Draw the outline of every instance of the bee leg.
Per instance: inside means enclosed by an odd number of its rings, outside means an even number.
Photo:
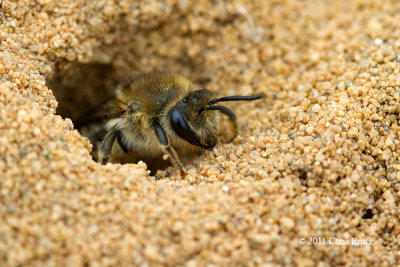
[[[99,150],[101,152],[101,156],[99,158],[101,159],[101,163],[104,165],[108,162],[108,158],[113,146],[115,138],[116,138],[116,132],[112,130],[107,133],[100,145]]]
[[[118,143],[122,149],[125,153],[128,153],[129,151],[125,144],[122,141],[122,136],[120,131],[117,131],[116,134],[117,139]]]
[[[181,172],[186,173],[186,169],[183,166],[179,159],[179,157],[177,153],[174,149],[170,144],[169,139],[160,125],[157,124],[154,128],[156,135],[159,141],[162,146],[163,150],[165,150],[170,157],[172,162],[179,168]]]

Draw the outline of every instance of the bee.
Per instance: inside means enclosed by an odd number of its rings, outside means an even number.
[[[202,89],[196,84],[177,74],[153,73],[148,73],[135,78],[128,84],[118,86],[113,97],[90,114],[85,115],[79,126],[81,133],[90,139],[93,146],[92,157],[103,164],[110,162],[122,163],[143,160],[147,162],[154,159],[167,158],[185,174],[185,169],[179,158],[179,154],[189,153],[206,149],[212,149],[217,143],[217,126],[220,112],[228,117],[233,134],[227,141],[229,143],[237,136],[236,116],[231,110],[217,103],[226,101],[253,100],[263,98],[263,94],[251,96],[228,96],[215,99],[213,95],[208,89]]]

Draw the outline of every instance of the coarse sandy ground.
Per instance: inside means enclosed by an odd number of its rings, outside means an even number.
[[[400,3],[396,1],[295,1],[207,1],[173,0],[165,1],[3,0],[0,20],[0,266],[125,266],[129,265],[246,266],[262,265],[309,266],[392,266],[400,263],[399,242],[400,237],[399,212],[400,140],[399,136],[400,88]],[[226,104],[237,113],[240,136],[231,144],[222,144],[186,164],[188,175],[183,178],[174,167],[158,173],[160,180],[148,175],[145,164],[110,164],[103,166],[93,161],[90,155],[91,144],[74,129],[73,122],[86,107],[96,104],[112,91],[118,82],[132,75],[155,70],[180,73],[219,95],[265,93],[263,101]],[[372,245],[341,244],[353,238],[374,240]],[[309,237],[325,238],[326,244],[308,245]],[[306,238],[307,244],[299,245],[299,237]],[[328,244],[329,238],[338,238],[338,243]]]

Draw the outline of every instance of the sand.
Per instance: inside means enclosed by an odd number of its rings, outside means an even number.
[[[400,48],[399,3],[395,1],[254,1],[251,5],[245,1],[230,1],[224,4],[219,1],[99,1],[3,0],[0,19],[0,266],[155,266],[159,265],[214,266],[335,266],[392,266],[400,263],[399,188],[400,165],[399,154]],[[264,101],[227,104],[238,116],[239,136],[232,144],[221,144],[186,164],[189,173],[184,177],[173,167],[150,176],[145,163],[101,166],[90,157],[91,144],[74,127],[73,122],[87,106],[96,104],[112,91],[116,84],[130,76],[149,71],[166,71],[179,73],[220,95],[265,93]],[[365,243],[352,245],[353,238]]]

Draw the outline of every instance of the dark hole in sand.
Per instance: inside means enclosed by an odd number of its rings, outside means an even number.
[[[93,64],[70,63],[66,64],[59,64],[56,68],[55,74],[50,79],[47,84],[49,88],[51,88],[58,102],[57,113],[64,118],[70,118],[74,123],[74,125],[78,125],[81,118],[88,112],[105,101],[112,97],[115,88],[118,83],[117,79],[114,74],[113,66],[110,64]]]
[[[372,219],[374,215],[372,209],[367,209],[363,211],[362,219]]]
[[[86,116],[100,106],[112,97],[116,88],[119,83],[127,81],[129,77],[125,77],[116,71],[112,64],[93,64],[71,63],[61,63],[56,66],[56,70],[53,76],[47,82],[48,87],[52,89],[55,96],[58,102],[57,113],[64,118],[70,118],[73,122],[77,130],[82,133],[81,128],[85,123]],[[170,166],[169,160],[143,158],[153,175],[158,170],[162,170]],[[124,164],[129,162],[120,162]]]

